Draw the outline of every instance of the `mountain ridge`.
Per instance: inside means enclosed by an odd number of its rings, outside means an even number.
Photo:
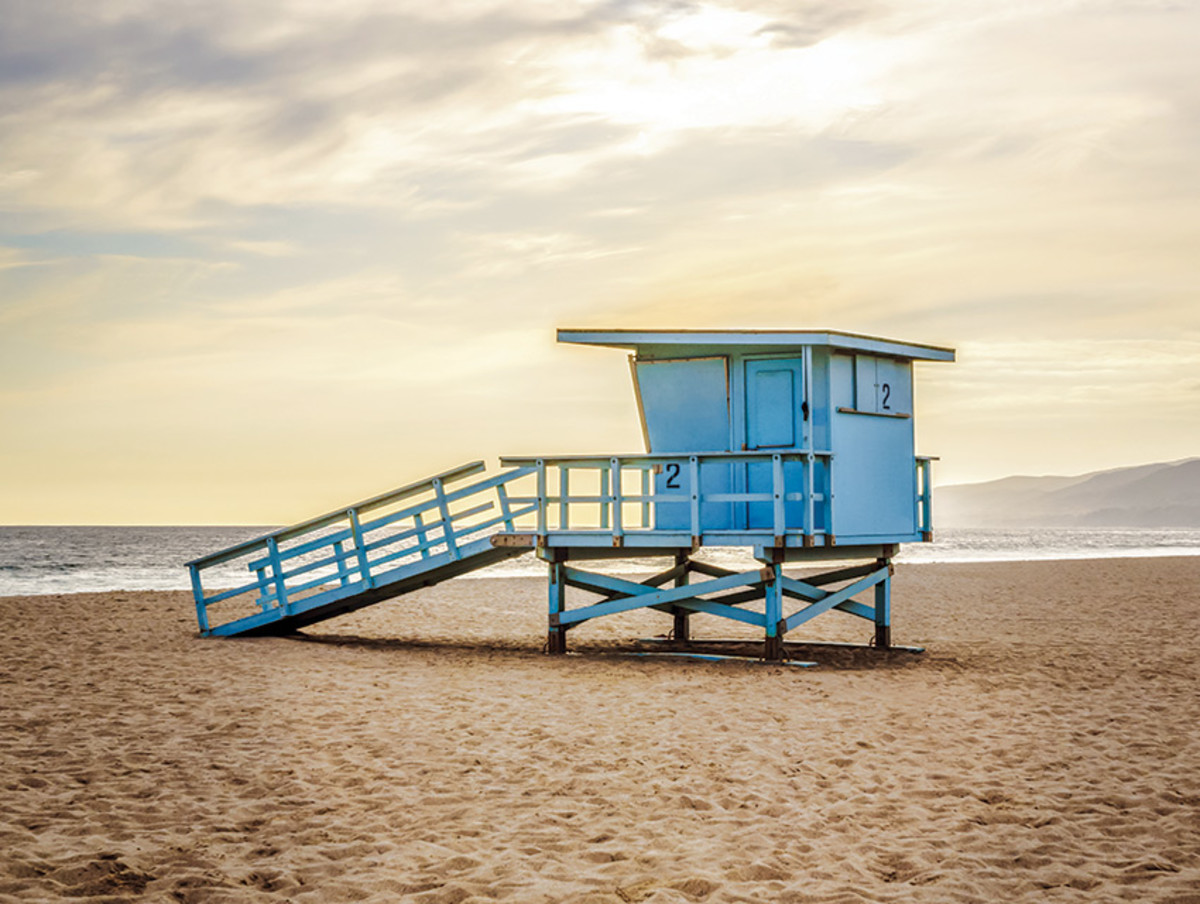
[[[952,485],[934,488],[935,525],[946,527],[1061,527],[1200,528],[1200,456],[1178,460],[1096,471],[1074,476],[1039,476],[1017,475],[980,483]]]

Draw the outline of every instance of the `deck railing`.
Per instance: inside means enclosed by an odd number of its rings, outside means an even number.
[[[918,531],[926,541],[932,540],[933,523],[932,504],[932,462],[938,460],[936,457],[924,456],[917,456],[916,461],[916,477],[917,493],[915,502],[916,508],[916,522]]]
[[[536,486],[531,494],[512,499],[535,507],[533,530],[541,539],[553,533],[607,534],[614,546],[623,545],[626,538],[641,535],[683,535],[696,545],[715,533],[766,537],[768,544],[780,545],[788,536],[812,539],[829,533],[831,499],[828,491],[833,454],[826,452],[761,452],[676,454],[637,454],[608,456],[504,457],[502,466],[533,470]],[[714,516],[715,506],[728,514]]]
[[[463,546],[499,530],[514,531],[518,520],[533,514],[534,506],[510,499],[506,485],[534,473],[533,468],[519,468],[464,485],[459,482],[485,471],[484,462],[474,462],[290,527],[284,528],[188,563],[201,633],[210,631],[209,607],[221,603],[231,616],[223,622],[271,608],[284,607],[336,589],[352,593],[366,590],[423,560],[461,558]],[[204,590],[204,581],[221,589],[212,592]]]

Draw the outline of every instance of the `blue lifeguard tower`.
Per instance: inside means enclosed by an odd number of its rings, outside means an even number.
[[[762,627],[764,658],[786,658],[786,633],[832,609],[873,621],[875,647],[891,648],[890,580],[898,544],[932,539],[930,459],[914,454],[913,361],[954,361],[951,349],[830,331],[683,331],[559,330],[558,341],[627,350],[646,448],[644,453],[501,458],[502,471],[487,478],[482,461],[473,463],[189,563],[201,633],[220,636],[287,632],[516,555],[534,553],[549,565],[548,652],[565,653],[569,629],[592,619],[642,607],[670,615],[676,644],[690,643],[689,616],[700,612]],[[670,558],[672,566],[641,582],[578,567],[579,562],[643,556]],[[756,565],[740,572],[694,558],[699,549],[713,546],[747,547]],[[784,574],[784,565],[835,561],[839,567],[800,579]],[[569,609],[568,587],[600,595],[601,601]],[[229,617],[215,625],[209,608],[219,603]],[[202,571],[210,583],[233,584],[214,593],[203,589]],[[788,615],[784,600],[801,604]]]

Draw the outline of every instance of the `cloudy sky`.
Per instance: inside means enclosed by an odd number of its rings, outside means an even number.
[[[0,523],[286,523],[472,459],[508,454],[637,450],[641,444],[627,366],[620,351],[554,345],[556,326],[833,328],[958,348],[959,362],[918,367],[918,451],[939,455],[942,484],[1024,473],[1071,473],[1200,454],[1200,4],[1165,0],[848,0],[844,2],[488,2],[0,0]]]

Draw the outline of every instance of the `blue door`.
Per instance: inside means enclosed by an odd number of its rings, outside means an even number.
[[[803,448],[807,414],[802,359],[796,358],[750,360],[746,362],[746,451],[785,452]],[[772,464],[768,462],[748,464],[746,468],[747,492],[768,494],[772,493]],[[768,501],[748,503],[746,507],[746,526],[750,529],[767,529],[773,526],[773,504]],[[800,492],[802,487],[803,469],[801,462],[788,462],[783,466],[786,492]],[[803,503],[798,500],[785,504],[786,527],[800,527],[803,522]]]

